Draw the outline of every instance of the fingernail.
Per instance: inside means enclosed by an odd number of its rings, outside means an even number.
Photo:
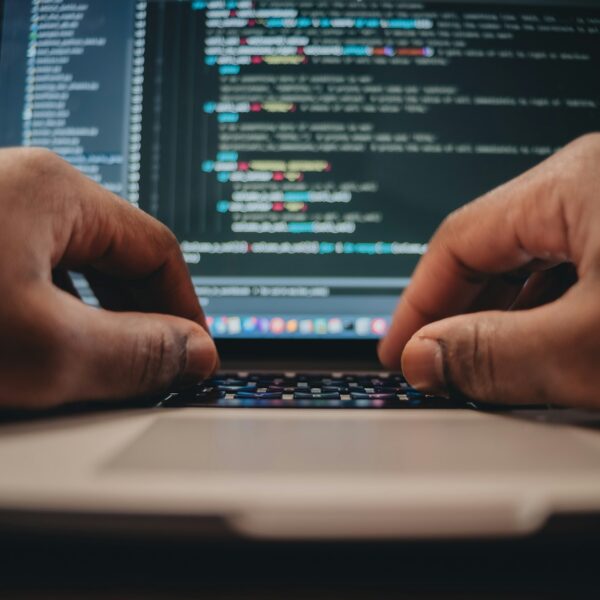
[[[199,380],[212,374],[215,369],[218,358],[216,348],[213,341],[208,335],[193,334],[188,337],[186,349],[186,363],[182,381],[186,381]]]
[[[447,395],[447,388],[445,379],[442,349],[440,343],[430,338],[413,338],[407,345],[404,351],[402,361],[403,373],[409,383],[417,390],[432,394]]]

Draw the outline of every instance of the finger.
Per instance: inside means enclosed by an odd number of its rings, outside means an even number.
[[[77,270],[90,265],[98,271],[116,278],[136,282],[143,293],[148,310],[182,317],[193,320],[206,328],[206,323],[176,238],[164,225],[103,188],[57,157],[47,152],[39,151],[28,155],[36,168],[43,174],[44,185],[37,186],[31,194],[45,201],[41,204],[48,207],[52,242],[51,255],[51,266]]]
[[[531,404],[556,403],[573,404],[586,401],[585,392],[578,392],[575,388],[590,380],[583,377],[569,377],[565,374],[570,365],[580,363],[580,340],[584,337],[575,325],[564,317],[570,306],[563,300],[530,311],[514,312],[489,312],[457,316],[428,325],[415,334],[406,346],[402,358],[402,370],[408,381],[419,390],[429,393],[495,403],[522,403]]]
[[[58,397],[52,401],[116,399],[140,396],[165,390],[177,383],[191,383],[204,379],[213,373],[217,366],[217,353],[214,343],[208,333],[198,324],[186,319],[163,314],[117,313],[89,307],[64,294],[57,304],[68,318],[65,328],[69,333],[64,342],[63,355],[68,356],[68,385],[62,398]]]
[[[390,368],[398,368],[403,348],[415,332],[428,323],[468,311],[492,277],[544,262],[567,262],[580,263],[586,243],[590,239],[591,223],[599,220],[598,209],[594,214],[594,219],[580,219],[581,204],[575,199],[565,195],[564,190],[571,190],[568,178],[576,176],[588,161],[585,144],[580,142],[567,151],[560,153],[542,165],[457,211],[446,220],[431,241],[428,251],[418,265],[411,284],[401,298],[389,334],[380,345],[379,352],[382,362]]]

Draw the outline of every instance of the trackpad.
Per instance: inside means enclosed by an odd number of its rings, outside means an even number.
[[[461,471],[552,471],[600,467],[600,454],[596,441],[577,434],[576,430],[560,426],[532,423],[510,418],[455,413],[450,419],[434,411],[415,419],[407,413],[388,413],[384,415],[349,413],[314,415],[259,415],[249,411],[243,414],[164,417],[159,418],[106,466],[110,470],[174,471],[229,474],[240,473],[328,473],[340,475],[354,473],[431,473]]]

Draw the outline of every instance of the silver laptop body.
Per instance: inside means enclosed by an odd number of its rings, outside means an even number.
[[[177,234],[223,358],[222,372],[233,378],[267,374],[388,377],[376,362],[375,343],[385,332],[394,305],[437,223],[452,209],[536,163],[573,138],[599,127],[600,5],[596,2],[398,2],[192,1],[89,0],[85,2],[3,0],[0,57],[1,145],[47,145],[104,185],[169,224]],[[285,409],[238,401],[233,393],[206,407],[169,407],[164,397],[87,411],[80,408],[43,416],[4,414],[0,426],[0,519],[1,527],[103,529],[158,531],[256,539],[380,539],[513,537],[533,535],[555,518],[596,514],[600,509],[600,441],[594,413],[555,409],[489,411],[460,408],[294,405]],[[96,302],[83,277],[75,280],[84,301]]]

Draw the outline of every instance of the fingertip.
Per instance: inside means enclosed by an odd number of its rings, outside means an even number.
[[[392,344],[390,341],[388,336],[379,341],[377,348],[377,353],[379,360],[384,367],[391,370],[395,370],[399,369],[400,365],[399,354],[392,352]]]
[[[442,347],[440,341],[417,334],[407,344],[402,355],[401,362],[403,375],[411,386],[420,391],[432,394],[441,395],[447,395],[447,387],[444,368]]]
[[[198,331],[194,330],[188,337],[186,345],[186,362],[183,377],[187,380],[195,380],[199,381],[208,377],[214,373],[218,368],[219,364],[219,359],[216,347],[212,337],[202,330]]]

